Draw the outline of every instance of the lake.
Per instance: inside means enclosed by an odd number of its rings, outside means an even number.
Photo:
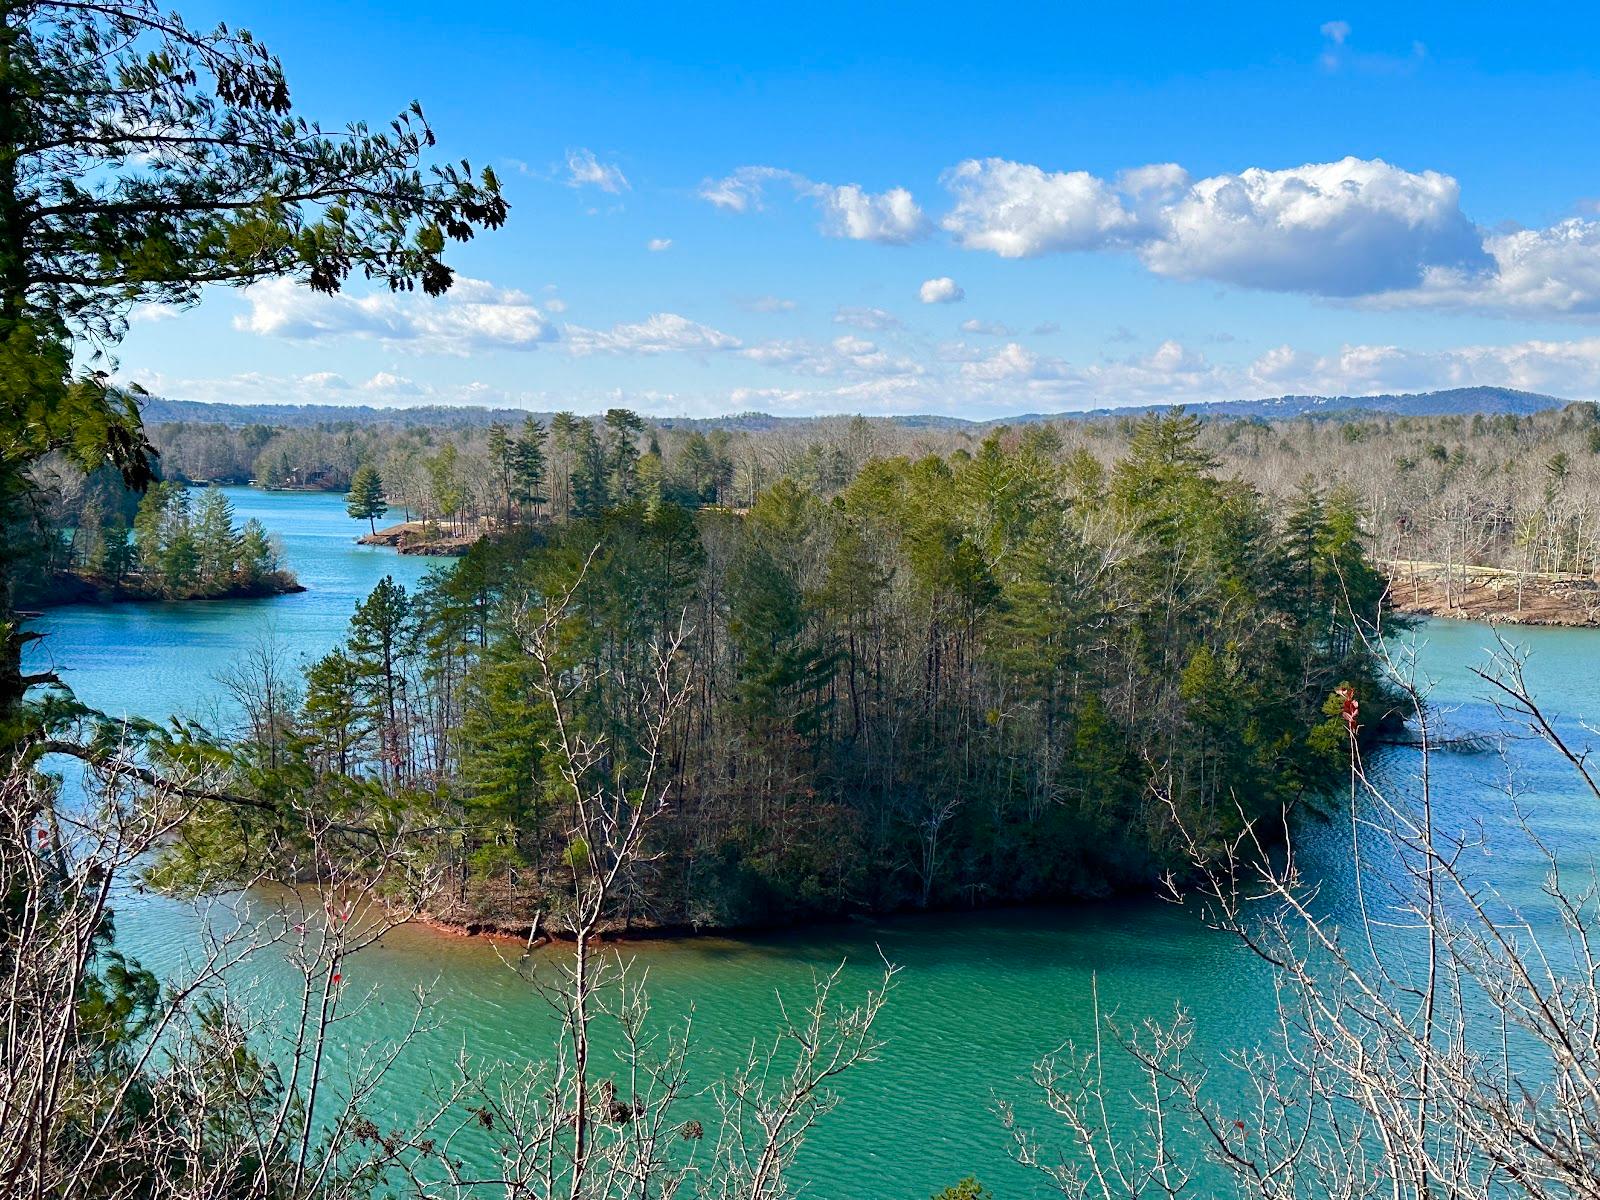
[[[1101,1006],[1124,1020],[1170,1016],[1181,1001],[1198,1019],[1198,1046],[1209,1054],[1254,1041],[1266,1031],[1273,1005],[1270,981],[1239,944],[1203,928],[1189,911],[1152,900],[1081,907],[886,919],[770,936],[643,943],[627,950],[649,969],[655,1012],[665,1020],[694,1009],[696,1079],[705,1080],[776,1024],[776,994],[805,995],[813,974],[847,962],[846,981],[857,990],[872,979],[881,954],[904,969],[879,1027],[889,1043],[882,1058],[846,1081],[844,1103],[811,1135],[796,1175],[815,1181],[806,1194],[838,1200],[917,1199],[975,1173],[1000,1197],[1038,1193],[1036,1179],[1010,1162],[993,1102],[996,1094],[1017,1098],[1030,1113],[1029,1064],[1071,1038],[1083,1043],[1092,1035],[1091,988],[1097,980]],[[32,663],[51,662],[84,701],[113,713],[160,718],[176,713],[226,717],[227,701],[216,679],[241,652],[270,637],[308,663],[339,642],[352,608],[386,573],[412,586],[435,562],[353,543],[361,528],[345,515],[342,496],[227,489],[240,520],[256,516],[276,535],[307,592],[264,600],[56,608],[34,625],[49,636],[32,651]],[[1543,831],[1574,857],[1589,853],[1600,817],[1553,754],[1528,737],[1510,736],[1470,667],[1482,664],[1494,637],[1486,625],[1432,621],[1413,634],[1442,719],[1453,733],[1495,735],[1495,752],[1439,755],[1434,761],[1435,801],[1451,828],[1482,827],[1492,853],[1480,868],[1537,917],[1539,864],[1509,827],[1508,771]],[[403,928],[344,968],[351,986],[376,987],[382,1001],[340,1029],[355,1044],[382,1038],[410,1013],[405,994],[420,983],[434,985],[438,1028],[408,1054],[389,1081],[389,1098],[403,1112],[464,1045],[475,1055],[515,1061],[540,1057],[553,1029],[550,1014],[489,943]],[[1600,631],[1519,628],[1510,635],[1530,652],[1528,676],[1542,703],[1581,741],[1580,719],[1600,716]],[[174,967],[193,938],[197,918],[188,906],[130,893],[118,910],[119,945],[158,971]],[[1336,818],[1305,830],[1301,851],[1333,912],[1352,912],[1347,823]],[[1377,773],[1402,788],[1416,765],[1413,751],[1389,750]]]

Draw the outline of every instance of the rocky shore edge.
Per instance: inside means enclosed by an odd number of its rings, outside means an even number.
[[[1389,580],[1391,602],[1398,612],[1411,615],[1535,626],[1600,627],[1600,580],[1588,575],[1526,572],[1503,568],[1403,561],[1383,565]]]
[[[358,544],[392,548],[401,554],[457,557],[465,554],[470,546],[484,536],[479,532],[460,534],[450,533],[421,521],[406,521],[371,532],[356,539]]]

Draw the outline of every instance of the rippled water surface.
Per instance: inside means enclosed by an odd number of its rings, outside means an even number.
[[[708,1078],[775,1025],[778,992],[792,999],[805,993],[813,974],[847,962],[846,984],[858,988],[871,980],[881,954],[903,968],[880,1028],[889,1041],[883,1059],[847,1081],[843,1105],[816,1130],[803,1155],[801,1174],[815,1180],[811,1195],[848,1200],[919,1198],[974,1172],[1000,1196],[1035,1194],[1039,1187],[1006,1158],[1006,1139],[992,1108],[995,1094],[1027,1099],[1026,1073],[1038,1055],[1092,1032],[1092,994],[1124,1020],[1169,1016],[1180,1001],[1196,1014],[1199,1047],[1209,1054],[1259,1038],[1272,1020],[1269,980],[1238,945],[1203,928],[1186,910],[1152,901],[1075,908],[889,919],[765,937],[640,944],[628,949],[650,973],[650,990],[663,1021],[693,1011],[697,1078]],[[432,563],[354,544],[359,527],[344,515],[342,496],[229,490],[240,518],[256,516],[281,536],[288,562],[309,591],[264,601],[59,608],[37,624],[48,634],[35,659],[52,661],[82,698],[111,712],[156,716],[226,712],[216,676],[258,639],[269,636],[309,661],[339,640],[352,607],[385,573],[412,585]],[[405,1111],[464,1046],[475,1055],[517,1061],[541,1056],[553,1028],[547,1011],[490,944],[402,929],[345,967],[351,985],[377,987],[381,1002],[343,1028],[356,1045],[391,1034],[411,1013],[406,994],[420,983],[433,986],[437,1028],[412,1048],[388,1083],[393,1106]],[[1536,918],[1540,864],[1511,830],[1507,779],[1563,855],[1586,857],[1600,824],[1594,803],[1548,750],[1530,740],[1510,737],[1489,752],[1437,756],[1433,781],[1442,822],[1452,829],[1480,829],[1492,848],[1481,869],[1509,898],[1525,901]],[[1472,670],[1494,641],[1487,626],[1435,621],[1414,634],[1442,719],[1454,734],[1503,730]],[[1532,629],[1513,632],[1530,653],[1529,677],[1543,704],[1579,739],[1581,717],[1600,718],[1600,632]],[[196,916],[177,903],[130,895],[118,914],[119,942],[154,968],[171,968],[193,941]],[[1303,849],[1333,911],[1353,910],[1346,813],[1306,832]],[[1398,786],[1407,786],[1415,755],[1389,750],[1377,770]]]

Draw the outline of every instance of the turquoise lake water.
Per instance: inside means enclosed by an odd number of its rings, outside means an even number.
[[[1273,1009],[1270,981],[1239,944],[1205,929],[1187,910],[1149,900],[1072,908],[886,919],[771,936],[640,944],[627,950],[649,969],[655,1011],[664,1019],[694,1009],[696,1078],[705,1081],[775,1025],[778,992],[791,999],[806,994],[812,974],[847,962],[846,984],[857,989],[871,981],[881,953],[903,969],[879,1028],[889,1042],[882,1059],[846,1080],[844,1102],[809,1139],[797,1174],[814,1182],[806,1194],[839,1200],[918,1199],[973,1173],[1001,1197],[1040,1194],[1034,1178],[1010,1162],[993,1101],[998,1094],[1031,1103],[1026,1076],[1032,1061],[1072,1038],[1083,1044],[1092,1033],[1091,987],[1097,980],[1101,1006],[1127,1020],[1169,1016],[1180,1001],[1196,1014],[1199,1046],[1209,1054],[1252,1042],[1265,1032]],[[115,714],[227,716],[217,675],[257,640],[268,636],[308,663],[340,640],[353,605],[386,573],[411,586],[433,563],[353,544],[360,527],[343,513],[343,497],[228,489],[240,519],[257,516],[282,539],[286,559],[308,591],[268,600],[59,608],[35,624],[49,636],[34,650],[34,662],[52,662],[83,700]],[[1563,855],[1586,859],[1600,830],[1600,812],[1550,751],[1502,722],[1470,668],[1483,663],[1494,636],[1485,625],[1432,621],[1413,634],[1440,718],[1452,733],[1494,736],[1493,752],[1437,755],[1433,774],[1441,819],[1452,829],[1481,829],[1490,849],[1479,870],[1538,920],[1539,862],[1510,826],[1507,780]],[[433,985],[438,1028],[410,1050],[389,1082],[388,1101],[403,1112],[464,1046],[476,1056],[513,1061],[541,1058],[552,1034],[549,1012],[490,944],[404,928],[347,966],[348,983],[376,988],[381,1002],[341,1028],[353,1046],[381,1039],[411,1013],[405,996],[419,984]],[[1528,677],[1545,707],[1581,742],[1581,719],[1600,717],[1600,631],[1520,629],[1511,637],[1530,652]],[[197,917],[183,904],[129,894],[118,911],[119,944],[158,971],[175,967],[193,941]],[[1335,915],[1353,911],[1347,817],[1336,817],[1301,836],[1303,857]],[[1378,773],[1404,788],[1416,764],[1411,751],[1386,751]]]

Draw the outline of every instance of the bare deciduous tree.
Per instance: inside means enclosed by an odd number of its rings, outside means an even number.
[[[1576,879],[1511,794],[1512,823],[1546,870],[1534,915],[1483,877],[1483,833],[1440,821],[1430,763],[1441,742],[1415,678],[1415,660],[1403,652],[1390,670],[1410,699],[1420,759],[1413,795],[1373,778],[1352,736],[1349,813],[1359,917],[1344,928],[1320,900],[1318,881],[1303,872],[1286,821],[1283,843],[1250,828],[1225,844],[1204,844],[1178,823],[1197,885],[1170,884],[1174,896],[1238,939],[1266,965],[1278,995],[1276,1022],[1258,1043],[1208,1062],[1196,1055],[1194,1019],[1186,1012],[1129,1029],[1096,1011],[1096,1042],[1089,1049],[1069,1046],[1038,1063],[1033,1078],[1046,1107],[1066,1131],[1066,1146],[1052,1146],[1012,1104],[1000,1105],[1017,1161],[1036,1170],[1063,1196],[1101,1200],[1151,1196],[1326,1197],[1488,1200],[1494,1196],[1543,1200],[1600,1194],[1600,938],[1593,872]],[[1600,780],[1528,692],[1519,657],[1503,640],[1492,666],[1481,673],[1504,717],[1529,728],[1568,762],[1586,790],[1600,799]],[[1104,1038],[1108,1033],[1137,1068],[1143,1086],[1124,1096],[1107,1084]]]
[[[567,866],[571,885],[564,905],[544,918],[545,927],[572,944],[556,952],[526,956],[516,965],[557,1015],[560,1033],[549,1057],[509,1073],[462,1059],[456,1083],[439,1111],[459,1114],[438,1159],[456,1193],[538,1198],[671,1197],[684,1187],[720,1200],[779,1200],[797,1193],[787,1174],[807,1132],[838,1102],[834,1081],[853,1066],[874,1059],[882,1045],[872,1030],[896,971],[886,965],[881,985],[853,1005],[838,1002],[839,970],[817,979],[810,1002],[793,1016],[779,997],[780,1031],[770,1046],[752,1045],[743,1063],[727,1078],[694,1090],[689,1069],[690,1024],[659,1031],[651,1019],[645,975],[629,958],[600,944],[627,898],[629,877],[652,862],[649,834],[669,804],[670,774],[663,763],[673,727],[695,690],[685,674],[683,626],[662,631],[647,674],[612,681],[636,723],[633,746],[585,730],[573,707],[579,693],[596,682],[585,670],[562,661],[560,627],[570,616],[587,567],[574,582],[526,609],[520,622],[522,648],[536,666],[536,687],[554,718],[550,749],[568,796]],[[450,1149],[469,1132],[492,1143],[499,1172],[465,1169]],[[609,1068],[595,1033],[602,1022],[613,1031]],[[710,1154],[702,1153],[706,1120],[713,1120]]]
[[[81,802],[63,804],[58,783],[17,763],[0,781],[0,893],[7,909],[0,925],[0,1004],[4,1009],[5,1051],[0,1069],[0,1191],[13,1196],[338,1197],[385,1170],[407,1140],[365,1138],[364,1109],[405,1045],[421,1030],[425,1007],[419,999],[414,1025],[387,1046],[347,1046],[339,1028],[371,1000],[351,996],[344,981],[345,964],[410,915],[425,890],[400,842],[373,842],[353,867],[325,849],[328,827],[302,812],[310,852],[293,890],[278,889],[265,871],[245,882],[256,887],[201,903],[184,961],[159,983],[116,952],[110,936],[112,904],[149,857],[176,836],[205,781],[152,772],[129,745],[89,754]],[[250,974],[268,962],[288,969],[279,1007],[251,1002]],[[345,1055],[337,1087],[328,1070],[335,1052]]]
[[[566,941],[514,963],[555,1010],[558,1028],[549,1052],[525,1068],[464,1058],[414,1117],[393,1114],[394,1067],[404,1050],[433,1031],[431,998],[419,988],[405,1020],[383,1045],[350,1036],[369,1006],[394,999],[355,988],[350,965],[398,925],[416,917],[440,884],[415,844],[441,830],[345,824],[318,813],[316,797],[288,794],[266,800],[229,792],[227,747],[210,743],[163,757],[160,741],[107,741],[114,724],[94,720],[97,737],[38,742],[0,782],[0,1003],[4,1009],[4,1061],[0,1065],[0,1194],[30,1197],[127,1196],[317,1200],[375,1194],[539,1198],[671,1197],[683,1186],[728,1200],[777,1200],[797,1193],[787,1176],[807,1131],[836,1104],[838,1076],[880,1050],[873,1028],[894,972],[856,1004],[839,1001],[839,971],[822,977],[798,1014],[778,1002],[779,1035],[721,1081],[691,1084],[689,1024],[659,1030],[651,1018],[643,971],[601,945],[632,873],[649,867],[651,826],[668,801],[659,765],[669,729],[690,691],[680,659],[681,632],[663,632],[652,673],[618,683],[638,718],[637,746],[585,731],[571,700],[594,681],[562,663],[557,647],[571,589],[529,616],[524,643],[555,721],[550,755],[569,793],[568,898],[545,919]],[[178,856],[226,822],[230,804],[272,818],[237,850],[251,861],[232,870],[171,873],[203,896],[185,961],[159,982],[117,954],[110,935],[113,899],[161,856]],[[65,802],[59,783],[24,765],[53,750],[85,764],[83,798]]]

